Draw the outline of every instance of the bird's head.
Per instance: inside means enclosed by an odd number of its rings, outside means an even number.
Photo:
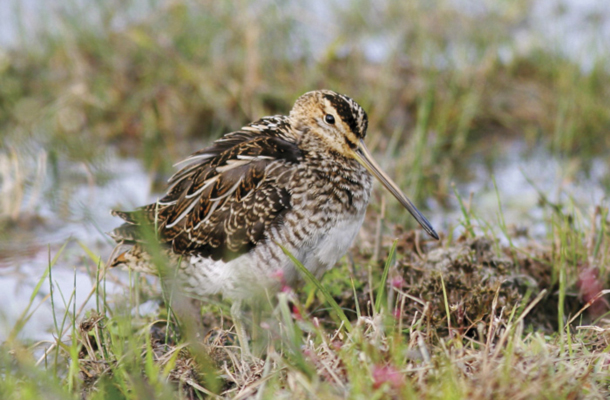
[[[297,99],[290,113],[291,124],[297,131],[301,131],[308,137],[315,137],[316,141],[326,150],[352,159],[353,151],[359,146],[359,142],[366,136],[368,124],[368,118],[366,113],[358,103],[346,96],[327,90],[319,90],[306,93]]]
[[[314,142],[319,144],[318,148],[337,154],[349,159],[355,159],[383,184],[413,216],[426,232],[436,239],[440,238],[429,222],[404,194],[400,190],[397,185],[382,170],[364,144],[368,126],[368,118],[366,113],[360,105],[347,96],[328,90],[319,90],[305,93],[297,99],[290,113],[290,121],[293,128],[310,138],[315,138]]]

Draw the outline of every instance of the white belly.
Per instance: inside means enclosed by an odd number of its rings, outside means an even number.
[[[263,294],[268,290],[272,292],[278,290],[284,285],[294,286],[302,280],[301,273],[297,271],[292,261],[284,253],[279,263],[270,263],[268,259],[254,251],[227,262],[219,261],[194,256],[186,262],[182,263],[181,268],[188,291],[199,296],[210,295],[220,293],[227,297],[234,299],[243,299]],[[300,260],[304,266],[319,278],[328,270],[334,266],[350,247],[363,222],[364,212],[354,218],[339,221],[326,232],[312,238],[299,249],[293,249],[293,255]]]
[[[339,222],[325,234],[320,236],[317,241],[311,246],[307,246],[301,250],[298,257],[306,268],[309,270],[318,278],[335,265],[340,258],[344,255],[351,246],[355,237],[359,231],[364,219],[364,212],[360,216],[354,219],[347,219]],[[289,274],[297,272],[291,262],[286,268],[285,273]],[[295,277],[301,276],[298,272]]]

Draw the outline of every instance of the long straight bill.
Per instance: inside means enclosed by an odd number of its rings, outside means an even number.
[[[354,155],[357,161],[361,164],[382,183],[384,187],[390,191],[395,197],[411,214],[426,232],[433,238],[438,240],[440,238],[430,223],[405,195],[401,192],[396,183],[395,183],[382,171],[380,167],[375,161],[366,147],[362,139],[360,142],[359,147],[354,151]]]

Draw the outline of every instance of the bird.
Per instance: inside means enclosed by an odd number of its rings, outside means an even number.
[[[151,252],[147,250],[146,239],[155,241],[169,261],[169,273],[175,275],[182,293],[198,298],[218,294],[238,302],[268,291],[279,291],[283,285],[294,286],[301,282],[301,276],[287,252],[293,256],[315,276],[319,278],[334,265],[349,249],[362,224],[371,197],[373,178],[377,178],[406,209],[433,239],[439,238],[431,224],[375,161],[364,143],[368,126],[368,116],[359,104],[348,96],[329,90],[314,90],[301,95],[295,102],[289,114],[263,117],[233,132],[228,133],[205,148],[194,153],[176,165],[182,167],[169,179],[167,191],[159,200],[131,211],[111,211],[125,222],[110,234],[120,246],[132,246],[113,260],[112,266],[124,265],[136,271],[158,273]]]

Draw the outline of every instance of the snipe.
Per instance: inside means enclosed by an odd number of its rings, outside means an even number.
[[[198,297],[219,293],[238,301],[252,296],[258,291],[279,289],[278,275],[282,276],[283,284],[294,285],[299,279],[299,274],[280,246],[284,246],[318,278],[345,254],[362,224],[371,195],[373,176],[377,178],[415,218],[429,235],[438,239],[438,235],[426,219],[375,162],[364,144],[368,121],[365,111],[352,98],[326,90],[307,92],[298,98],[289,115],[265,117],[225,136],[181,162],[184,166],[170,179],[167,194],[157,202],[131,212],[117,211],[112,212],[127,221],[111,233],[117,242],[134,246],[114,259],[113,265],[125,264],[132,269],[148,272],[157,272],[143,244],[142,230],[153,231],[177,276],[181,287],[185,292]]]

